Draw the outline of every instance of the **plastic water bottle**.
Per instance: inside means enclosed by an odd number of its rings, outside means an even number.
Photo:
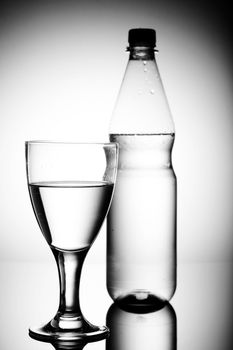
[[[139,28],[129,30],[129,46],[127,50],[129,54],[129,59],[113,114],[110,126],[110,140],[119,143],[120,150],[117,180],[114,196],[107,220],[107,289],[113,300],[120,303],[140,307],[160,305],[171,299],[175,291],[176,285],[176,177],[172,166],[171,155],[175,134],[173,121],[163,87],[155,58],[156,34],[153,29],[143,29]]]

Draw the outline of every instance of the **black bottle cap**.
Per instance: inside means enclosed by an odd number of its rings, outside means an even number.
[[[149,47],[155,47],[156,45],[156,33],[154,29],[142,28],[136,28],[134,29],[130,29],[128,34],[128,38],[129,46],[132,47],[136,46]]]

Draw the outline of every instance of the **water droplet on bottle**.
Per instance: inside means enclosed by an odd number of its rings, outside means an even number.
[[[145,66],[147,63],[147,61],[144,60],[143,63]]]
[[[149,70],[146,68],[144,68],[144,72],[147,72]]]
[[[154,88],[153,90],[152,88],[150,91],[151,94],[154,94],[155,92]]]

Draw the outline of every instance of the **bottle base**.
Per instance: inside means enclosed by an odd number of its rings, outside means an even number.
[[[118,297],[115,301],[121,308],[127,311],[135,312],[140,313],[140,312],[144,313],[153,311],[158,310],[163,308],[167,302],[167,300],[162,299],[146,291],[142,290],[138,290],[126,295]]]

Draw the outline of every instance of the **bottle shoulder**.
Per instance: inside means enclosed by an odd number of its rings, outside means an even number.
[[[174,125],[173,120],[158,69],[155,60],[143,61],[145,60],[129,60],[113,112],[110,125],[110,133],[143,133],[148,134],[155,133],[174,133]]]

